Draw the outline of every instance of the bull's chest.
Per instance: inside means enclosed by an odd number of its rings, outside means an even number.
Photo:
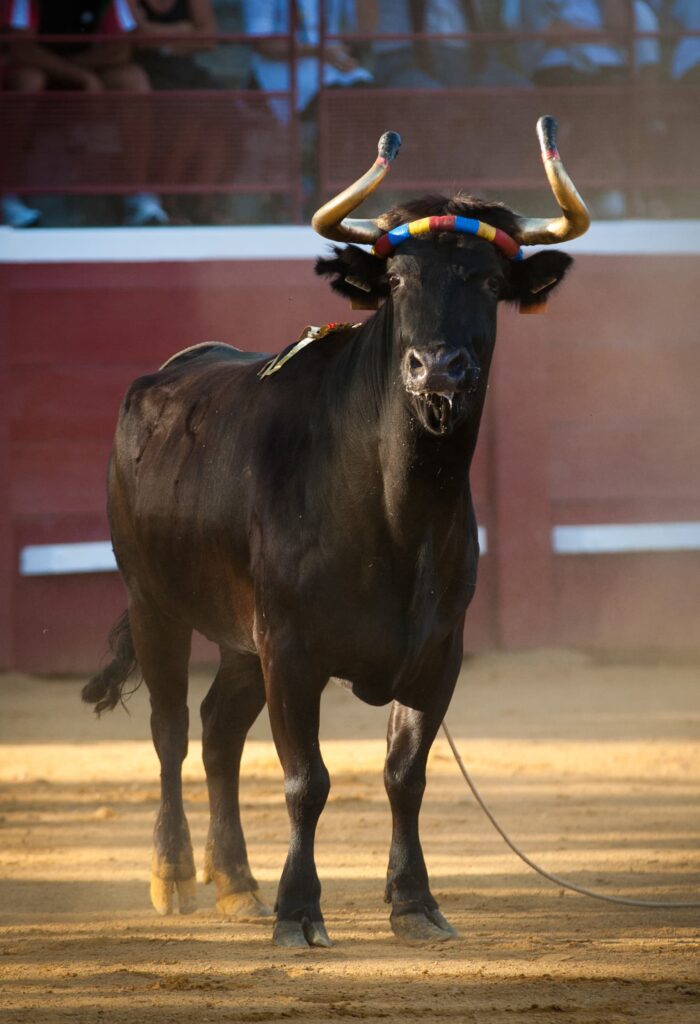
[[[283,629],[288,638],[290,629],[298,637],[306,658],[318,665],[320,673],[349,680],[358,696],[370,703],[383,704],[397,697],[404,679],[412,679],[431,651],[438,651],[448,635],[461,626],[462,616],[474,592],[476,573],[476,551],[465,537],[465,544],[445,552],[438,558],[431,544],[420,546],[410,553],[395,550],[387,552],[361,543],[341,548],[330,558],[317,548],[299,559],[295,575],[291,570],[283,584],[285,617]],[[274,632],[276,624],[276,609],[267,608],[267,617]],[[281,593],[278,584],[272,592]]]

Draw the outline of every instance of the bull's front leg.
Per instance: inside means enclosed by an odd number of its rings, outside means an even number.
[[[429,880],[419,836],[419,815],[426,783],[426,762],[432,744],[453,693],[461,659],[461,636],[450,643],[437,674],[434,661],[430,678],[424,681],[431,701],[429,710],[419,711],[394,701],[389,718],[387,755],[385,765],[385,784],[392,811],[392,834],[385,899],[391,906],[391,925],[395,934],[401,939],[427,941],[442,940],[454,937],[456,932],[442,914],[430,890]]]
[[[314,860],[314,845],[317,822],[325,805],[330,788],[329,776],[321,756],[318,737],[319,727],[320,698],[327,679],[300,678],[295,669],[289,670],[289,666],[303,666],[305,656],[299,652],[280,661],[276,658],[263,659],[268,705],[273,736],[284,772],[285,793],[291,830],[289,851],[279,885],[273,939],[275,945],[289,947],[330,946],[320,907],[321,887]]]

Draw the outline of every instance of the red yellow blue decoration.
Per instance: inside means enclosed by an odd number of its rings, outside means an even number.
[[[495,245],[511,260],[519,260],[523,258],[523,253],[517,242],[502,230],[475,219],[454,215],[432,216],[396,226],[376,241],[372,250],[373,254],[386,259],[396,247],[410,238],[441,231],[449,231],[474,235],[484,239]]]

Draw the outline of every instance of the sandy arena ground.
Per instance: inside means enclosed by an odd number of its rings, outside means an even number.
[[[391,934],[381,892],[391,823],[381,780],[386,709],[369,709],[335,685],[324,696],[323,748],[334,786],[319,829],[317,850],[328,930],[336,945],[330,950],[284,951],[271,947],[269,927],[233,924],[215,915],[213,889],[199,886],[200,910],[192,917],[157,918],[147,905],[150,836],[158,799],[158,766],[148,733],[147,701],[142,690],[130,701],[131,718],[119,710],[98,721],[78,702],[80,679],[44,680],[8,674],[0,679],[0,830],[0,1019],[3,1023],[73,1021],[118,1024],[291,1020],[321,1023],[347,1017],[368,1021],[549,1022],[595,1023],[700,1022],[700,910],[657,911],[616,907],[573,895],[539,879],[511,854],[473,802],[442,738],[434,746],[422,819],[423,842],[435,894],[462,937],[448,944],[401,946]],[[477,657],[466,664],[448,720],[483,794],[518,843],[554,871],[607,893],[655,899],[700,899],[700,673],[697,665],[599,662],[571,652],[545,651],[530,655]],[[278,764],[264,715],[254,728],[245,758],[242,800],[251,864],[270,903],[286,852],[287,825]],[[186,804],[197,858],[200,866],[208,816],[196,710],[210,680],[199,672],[191,685],[192,740],[184,771]]]

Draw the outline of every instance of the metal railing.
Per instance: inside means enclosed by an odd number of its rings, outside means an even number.
[[[643,216],[656,190],[689,189],[700,209],[700,142],[692,127],[700,99],[700,90],[694,86],[641,80],[635,43],[650,38],[671,46],[680,32],[635,32],[631,17],[626,31],[547,33],[547,43],[617,42],[627,55],[620,84],[554,87],[479,85],[433,89],[325,88],[319,65],[318,96],[312,113],[297,111],[298,40],[294,31],[261,37],[229,32],[195,38],[201,43],[252,47],[266,39],[284,40],[290,88],[272,93],[251,87],[151,91],[142,93],[51,89],[37,94],[0,89],[0,124],[5,150],[0,163],[0,190],[28,194],[124,194],[145,189],[167,194],[216,194],[278,196],[284,201],[284,219],[303,223],[309,205],[345,185],[362,170],[380,132],[390,126],[404,135],[404,151],[389,184],[394,194],[460,188],[504,198],[544,188],[533,133],[536,116],[545,111],[555,115],[561,123],[561,146],[581,189],[616,190],[625,196],[625,212]],[[481,31],[456,34],[329,34],[322,15],[319,28],[319,55],[340,39],[355,45],[392,41],[410,43],[463,42],[480,49],[544,38],[532,32]],[[34,36],[34,41],[51,44],[86,43],[86,36]],[[147,37],[133,34],[129,40],[136,55]],[[114,43],[114,36],[90,35],[90,44]],[[148,47],[171,39],[148,33]],[[289,24],[295,26],[296,4],[289,2]]]

